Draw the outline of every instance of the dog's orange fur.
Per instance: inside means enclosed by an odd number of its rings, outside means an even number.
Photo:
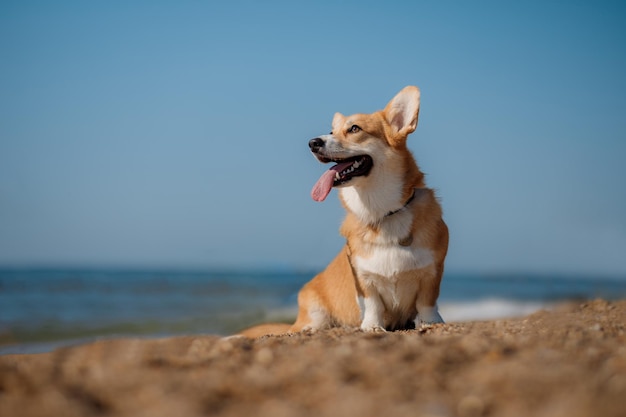
[[[304,286],[298,294],[299,311],[294,325],[261,325],[245,330],[239,334],[249,337],[337,326],[361,327],[365,330],[399,329],[410,325],[416,317],[423,322],[441,322],[436,306],[448,243],[448,230],[442,218],[442,211],[433,190],[426,188],[423,175],[406,145],[407,136],[416,129],[419,110],[419,89],[409,86],[396,95],[383,110],[370,114],[357,114],[347,117],[337,113],[333,119],[331,135],[323,135],[324,147],[317,157],[342,156],[365,153],[373,157],[373,167],[367,175],[352,178],[348,183],[340,186],[340,200],[348,213],[339,231],[348,242],[328,267]],[[349,130],[354,124],[360,128],[355,133]],[[359,297],[363,302],[363,308],[359,304]],[[392,216],[387,213],[397,210]]]

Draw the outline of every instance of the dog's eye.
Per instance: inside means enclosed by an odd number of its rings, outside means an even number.
[[[359,126],[355,125],[352,125],[348,131],[350,133],[356,133],[362,130]]]

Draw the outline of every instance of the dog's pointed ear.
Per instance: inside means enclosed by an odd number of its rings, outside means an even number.
[[[332,125],[333,132],[337,133],[338,132],[342,130],[341,128],[343,124],[345,119],[344,115],[338,112],[336,113],[335,113],[333,118]]]
[[[416,129],[418,120],[420,101],[420,92],[418,88],[414,86],[407,86],[398,93],[387,105],[384,110],[385,118],[390,125],[395,137],[405,137]]]

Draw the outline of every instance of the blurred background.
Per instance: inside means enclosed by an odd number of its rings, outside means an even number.
[[[330,261],[344,243],[337,231],[344,214],[334,191],[324,203],[313,202],[308,193],[325,168],[308,154],[308,139],[329,131],[333,113],[376,112],[405,85],[418,85],[422,92],[419,128],[408,140],[429,185],[438,190],[451,236],[441,301],[444,319],[458,320],[522,314],[564,299],[619,298],[626,295],[626,21],[626,4],[617,1],[511,2],[348,1],[336,2],[177,1],[67,2],[0,2],[0,345],[13,350],[46,343],[112,335],[155,335],[191,332],[229,333],[253,321],[292,317],[297,289]]]

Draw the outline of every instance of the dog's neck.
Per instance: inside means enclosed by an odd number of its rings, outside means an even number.
[[[412,193],[405,203],[401,208],[391,211],[388,212],[385,216],[385,218],[387,218],[394,215],[403,210],[414,200],[416,193],[416,189],[414,188]]]
[[[407,208],[415,198],[415,188],[411,188],[411,193],[408,198],[404,197],[405,193],[401,186],[395,187],[386,187],[374,192],[369,192],[365,189],[354,187],[348,187],[341,189],[340,194],[345,208],[357,218],[363,224],[376,228],[380,226],[387,220],[392,220]]]
[[[340,189],[339,194],[344,207],[351,213],[363,224],[376,228],[395,219],[415,199],[415,189],[424,188],[423,175],[410,155],[403,160],[392,160],[378,166],[378,172],[373,172],[366,178],[352,185]]]

